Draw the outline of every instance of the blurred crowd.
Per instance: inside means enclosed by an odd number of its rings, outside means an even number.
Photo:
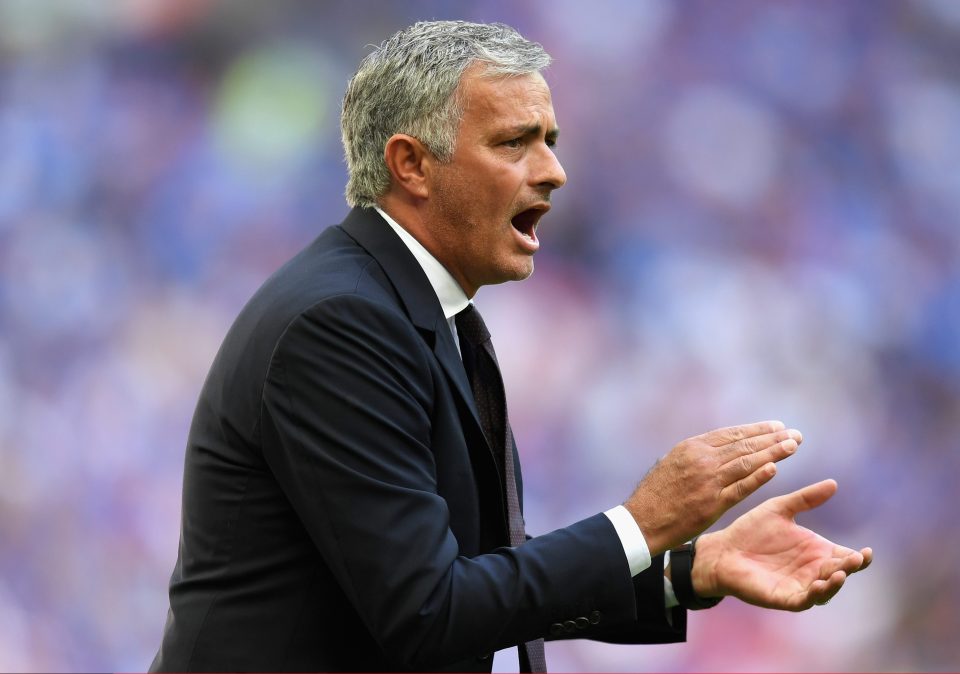
[[[562,133],[557,151],[570,179],[541,225],[537,272],[524,283],[482,289],[477,297],[497,342],[525,472],[528,529],[540,533],[614,506],[674,442],[717,426],[777,417],[804,432],[805,442],[773,482],[723,520],[771,496],[829,476],[839,480],[839,495],[800,522],[853,547],[873,545],[877,561],[828,605],[803,614],[775,614],[732,601],[690,617],[689,644],[629,648],[581,642],[547,645],[552,670],[739,671],[957,670],[960,666],[960,548],[956,520],[960,497],[960,4],[951,0],[802,2],[625,0],[338,2],[178,0],[0,0],[0,671],[144,670],[160,641],[178,538],[183,449],[195,399],[220,341],[245,300],[274,269],[347,211],[338,117],[344,84],[370,46],[419,18],[505,21],[544,45],[556,60],[547,72]]]

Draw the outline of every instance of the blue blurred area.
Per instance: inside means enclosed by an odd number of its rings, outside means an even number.
[[[960,5],[951,0],[799,2],[625,0],[621,2],[221,2],[214,0],[131,0],[120,2],[1,0],[0,5],[0,671],[143,670],[159,642],[166,609],[165,587],[176,556],[183,447],[196,395],[220,340],[243,302],[272,270],[346,212],[337,107],[346,81],[369,46],[419,18],[457,18],[510,22],[556,57],[547,74],[563,135],[558,150],[570,179],[541,228],[537,272],[528,282],[481,290],[478,299],[496,337],[524,464],[529,528],[544,532],[621,502],[650,464],[678,440],[716,426],[777,417],[805,432],[805,443],[770,485],[735,511],[824,476],[838,478],[840,494],[802,522],[850,546],[873,545],[877,560],[828,606],[803,614],[773,614],[730,601],[691,619],[689,644],[636,648],[577,642],[547,647],[553,670],[743,671],[960,670],[960,547],[957,534],[960,413]]]

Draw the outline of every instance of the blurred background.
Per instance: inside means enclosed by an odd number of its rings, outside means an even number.
[[[960,4],[951,0],[798,2],[624,0],[337,2],[174,0],[0,1],[0,670],[145,670],[159,644],[167,606],[166,586],[177,552],[183,448],[195,400],[218,344],[246,299],[274,269],[347,212],[337,113],[345,82],[370,47],[417,19],[446,18],[508,22],[544,45],[556,60],[547,73],[563,135],[557,151],[570,178],[541,227],[537,272],[528,282],[483,289],[477,297],[497,340],[525,471],[528,529],[545,532],[620,503],[653,462],[679,440],[718,426],[776,417],[803,431],[806,441],[773,482],[733,513],[814,480],[835,477],[840,493],[800,522],[850,546],[873,545],[877,561],[827,606],[802,614],[775,614],[732,601],[691,616],[688,645],[619,647],[581,642],[547,645],[552,671],[928,671],[960,669],[960,540],[957,536],[960,387]],[[495,668],[517,666],[505,653]]]

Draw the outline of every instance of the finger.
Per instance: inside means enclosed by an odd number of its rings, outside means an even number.
[[[838,571],[843,571],[847,576],[861,569],[864,559],[861,553],[850,550],[849,554],[833,557],[822,564],[820,571],[820,578],[824,579],[828,578]]]
[[[796,491],[770,500],[771,504],[786,516],[792,517],[798,513],[816,508],[826,502],[836,493],[837,485],[836,480],[828,479],[805,487]]]
[[[776,474],[777,470],[775,464],[771,462],[763,465],[748,476],[734,482],[721,489],[720,494],[721,500],[725,502],[728,508],[743,500],[753,493],[763,485],[770,481]]]
[[[719,477],[724,485],[730,484],[751,474],[758,467],[771,462],[777,462],[786,458],[796,452],[798,445],[797,439],[789,435],[790,431],[782,432],[758,437],[768,439],[765,447],[734,456],[719,469]],[[749,441],[727,446],[732,447],[739,445],[743,448],[748,446]]]
[[[859,555],[862,561],[857,570],[861,570],[867,567],[871,563],[873,556],[873,552],[872,548],[866,547],[857,551],[847,547],[839,545],[835,545],[832,552],[832,557],[837,558],[843,558],[852,555]]]
[[[843,585],[847,577],[845,573],[841,571],[837,571],[828,578],[823,580],[819,580],[812,583],[808,592],[807,600],[808,605],[823,605],[829,602],[839,591]]]
[[[756,453],[770,448],[778,444],[790,440],[797,446],[802,442],[803,436],[797,429],[787,429],[759,435],[726,444],[717,448],[717,455],[723,461],[733,460],[738,457]]]
[[[873,552],[871,548],[862,548],[859,552],[851,551],[851,554],[847,557],[851,557],[855,556],[859,563],[853,569],[844,567],[844,569],[848,575],[861,571],[867,568],[870,564],[872,562]]]
[[[831,554],[834,558],[838,558],[845,557],[855,552],[857,552],[851,548],[837,544],[835,543]]]
[[[782,421],[766,421],[743,425],[727,427],[713,430],[695,437],[695,438],[715,447],[720,447],[741,440],[759,435],[774,433],[786,428]]]

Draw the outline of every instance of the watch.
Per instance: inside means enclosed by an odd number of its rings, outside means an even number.
[[[713,597],[707,598],[697,595],[694,590],[692,582],[692,571],[696,550],[697,535],[690,542],[671,550],[670,555],[671,582],[677,601],[683,608],[691,610],[699,610],[715,607],[724,597]]]

